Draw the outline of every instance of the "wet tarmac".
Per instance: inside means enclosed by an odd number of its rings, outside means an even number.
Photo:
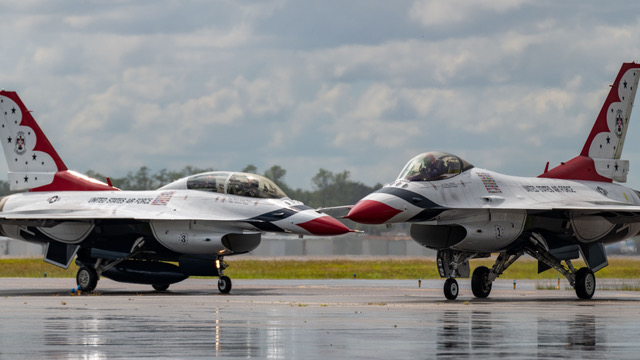
[[[322,280],[304,281],[268,280],[235,280],[231,295],[218,294],[215,280],[192,279],[173,285],[167,293],[155,293],[147,286],[116,283],[106,279],[100,280],[97,293],[70,296],[73,279],[0,279],[0,358],[110,359],[153,358],[209,358],[338,359],[523,358],[636,359],[640,353],[640,292],[598,290],[593,300],[579,301],[572,290],[536,290],[536,281],[519,281],[514,291],[512,281],[497,281],[489,299],[474,299],[466,281],[460,281],[461,293],[457,301],[445,301],[442,294],[442,280],[423,281],[419,289],[417,281]]]

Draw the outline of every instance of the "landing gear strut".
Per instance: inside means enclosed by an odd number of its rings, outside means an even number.
[[[133,257],[140,253],[142,248],[144,245],[144,238],[140,237],[134,243],[128,256],[123,257],[110,261],[105,259],[99,258],[95,260],[95,264],[91,265],[91,260],[87,261],[78,257],[76,260],[76,264],[80,266],[76,277],[76,281],[81,290],[85,292],[92,292],[96,287],[101,274],[105,271],[128,259]],[[154,289],[158,290],[157,286],[165,286],[163,285],[154,285]],[[164,290],[168,288],[167,284]]]
[[[229,277],[224,275],[224,271],[229,265],[223,261],[223,257],[221,255],[216,261],[216,267],[218,271],[219,278],[218,283],[218,288],[221,293],[226,294],[230,292],[232,287],[232,283]]]
[[[575,289],[577,297],[581,299],[591,299],[595,293],[596,283],[595,276],[592,270],[586,267],[576,270],[569,259],[564,260],[566,266],[562,264],[562,261],[552,255],[548,249],[541,240],[543,240],[539,234],[534,234],[532,238],[537,238],[536,242],[531,241],[535,246],[528,246],[517,253],[513,254],[501,253],[491,269],[482,266],[475,269],[472,278],[472,291],[477,298],[487,298],[491,290],[491,284],[497,278],[512,264],[521,256],[526,253],[559,272],[566,277],[570,284]]]
[[[437,264],[439,273],[441,277],[446,278],[443,289],[445,297],[449,300],[455,300],[459,293],[459,286],[456,277],[461,277],[468,278],[470,272],[468,260],[473,257],[479,256],[476,254],[450,250],[439,250],[437,254]]]
[[[479,267],[475,269],[471,278],[471,286],[474,296],[478,298],[487,298],[491,291],[493,282],[512,264],[525,253],[535,258],[549,268],[552,268],[564,275],[575,290],[578,298],[583,299],[591,299],[595,293],[596,283],[594,272],[587,267],[576,270],[569,259],[561,260],[552,254],[544,238],[538,233],[531,233],[530,243],[520,250],[514,253],[500,253],[491,269],[484,266]],[[455,277],[469,277],[469,259],[489,256],[489,254],[473,253],[451,250],[439,250],[437,256],[438,269],[441,277],[447,278],[444,285],[444,294],[446,298],[452,300],[457,298],[459,288]]]
[[[445,277],[449,277],[445,282],[444,291],[446,299],[454,300],[457,296],[458,288],[457,283],[453,277],[457,276],[469,278],[469,259],[489,257],[490,254],[480,253],[472,253],[449,250],[438,252],[438,268],[441,276]],[[514,254],[501,253],[491,269],[481,266],[475,269],[471,278],[471,285],[474,296],[478,298],[487,298],[491,291],[493,281],[498,277],[514,262],[524,253],[524,250]],[[455,292],[452,290],[455,286]]]
[[[469,278],[469,259],[474,258],[488,257],[490,254],[479,254],[462,252],[447,250],[449,251],[439,251],[438,256],[438,266],[441,276],[450,276],[445,282],[444,289],[445,297],[450,300],[456,299],[459,289],[455,276],[465,277]],[[487,298],[491,292],[492,286],[492,282],[510,265],[524,252],[521,252],[514,255],[510,255],[503,253],[499,255],[494,266],[490,269],[484,266],[479,267],[474,270],[471,281],[472,292],[476,298]]]
[[[566,266],[561,263],[563,262],[551,254],[544,238],[539,233],[532,233],[531,241],[535,246],[526,248],[526,252],[540,262],[556,270],[566,277],[570,284],[575,289],[577,297],[581,299],[591,299],[595,293],[596,285],[596,281],[594,273],[590,268],[581,268],[576,270],[569,259],[564,260]]]

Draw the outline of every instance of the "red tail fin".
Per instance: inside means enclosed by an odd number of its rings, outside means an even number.
[[[26,108],[16,93],[2,90],[0,94],[0,138],[9,170],[9,180],[11,190],[49,191],[110,190],[117,190],[117,189],[99,181],[69,170],[59,156],[30,113]]]
[[[627,130],[629,120],[640,76],[640,64],[632,63],[624,63],[621,68],[613,84],[582,150],[579,156],[544,173],[538,177],[613,182],[611,181],[625,182],[629,168],[629,162],[620,158]]]

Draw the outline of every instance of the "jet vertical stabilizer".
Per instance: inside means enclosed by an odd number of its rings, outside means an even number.
[[[580,155],[544,173],[539,177],[548,178],[616,182],[626,182],[629,166],[628,160],[620,160],[621,155],[640,75],[640,64],[632,63],[624,63],[621,68],[613,84],[590,133]]]
[[[9,170],[8,176],[11,190],[15,191],[28,189],[32,191],[99,190],[118,190],[100,181],[69,170],[65,165],[30,113],[20,99],[16,92],[10,92],[2,90],[0,94],[0,138]]]

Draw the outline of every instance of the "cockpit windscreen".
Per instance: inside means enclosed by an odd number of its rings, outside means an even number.
[[[276,198],[274,199],[286,198],[287,196],[274,182],[260,175],[245,173],[222,172],[212,172],[200,174],[192,176],[187,179],[187,189],[206,191],[249,197],[262,198]]]
[[[270,180],[262,176],[253,174],[243,173],[234,173],[230,178],[227,187],[227,193],[229,194],[249,197],[268,198],[275,198],[277,199],[287,197],[285,193],[274,183]]]
[[[404,179],[411,181],[428,181],[443,180],[457,175],[464,171],[473,168],[474,166],[462,159],[449,153],[435,151],[421,154],[410,160],[398,176],[398,180]]]

